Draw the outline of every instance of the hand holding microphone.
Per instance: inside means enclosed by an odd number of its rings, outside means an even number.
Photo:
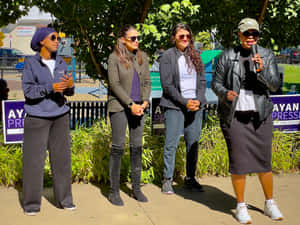
[[[263,62],[260,56],[257,52],[257,45],[255,44],[256,45],[251,45],[251,52],[253,56],[252,60],[254,61],[255,67],[256,72],[258,72],[262,71],[263,67]]]

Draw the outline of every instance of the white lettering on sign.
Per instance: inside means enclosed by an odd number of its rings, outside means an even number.
[[[161,110],[160,106],[157,106],[155,110],[155,114],[161,114]]]
[[[275,104],[273,108],[273,112],[286,111],[299,111],[299,103],[294,103],[292,104]]]
[[[16,119],[16,116],[14,110],[10,110],[9,112],[8,119],[12,119],[10,118]]]
[[[24,110],[25,109],[16,109],[16,113],[13,109],[9,111],[8,119],[11,119],[22,118],[22,117]]]
[[[18,118],[22,118],[22,115],[24,111],[24,109],[16,109],[17,115],[18,113]]]

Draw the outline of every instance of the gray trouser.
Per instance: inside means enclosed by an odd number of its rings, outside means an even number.
[[[110,193],[119,193],[120,179],[121,158],[122,156],[126,138],[126,133],[127,123],[129,128],[130,144],[130,154],[132,174],[132,181],[134,190],[139,190],[140,177],[141,171],[142,140],[144,125],[144,116],[136,116],[132,115],[130,111],[123,111],[119,112],[114,112],[109,114],[110,118],[111,125],[112,131],[112,146],[110,154],[109,168],[110,180]]]
[[[126,131],[127,125],[128,123],[129,131],[130,143],[130,147],[141,147],[142,145],[142,141],[144,126],[144,116],[135,116],[130,113],[132,112],[127,111],[123,111],[119,112],[109,113],[112,131],[112,148],[123,149],[125,144],[126,136]]]
[[[37,118],[39,117],[26,116],[24,124],[23,167],[23,193],[24,197],[23,206],[25,211],[34,210],[40,210],[41,199],[43,188],[43,182],[44,164],[46,156],[46,150],[49,149],[49,154],[53,181],[54,195],[57,207],[62,208],[73,203],[71,188],[71,159],[70,142],[69,119],[69,113],[62,116],[53,118]]]

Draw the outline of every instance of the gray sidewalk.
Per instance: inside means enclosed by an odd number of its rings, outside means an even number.
[[[147,203],[140,203],[136,201],[128,195],[126,190],[121,192],[125,205],[121,207],[111,205],[103,193],[107,193],[107,188],[100,188],[91,184],[73,184],[73,189],[74,201],[77,206],[77,211],[66,211],[55,208],[51,202],[53,202],[52,190],[47,188],[44,192],[44,197],[42,201],[41,213],[32,217],[24,215],[19,202],[19,192],[13,188],[0,187],[0,225],[201,225],[230,225],[239,224],[233,217],[235,210],[235,201],[230,178],[218,177],[205,177],[200,180],[206,190],[204,193],[190,192],[179,186],[174,187],[176,194],[169,196],[162,194],[159,187],[151,184],[145,185],[142,189],[150,201]],[[279,222],[273,221],[269,218],[263,215],[264,200],[263,193],[258,180],[258,176],[247,177],[246,192],[246,200],[251,208],[249,211],[253,220],[253,224],[262,225],[276,224],[279,225],[300,225],[299,211],[300,199],[300,174],[289,174],[287,175],[274,175],[274,190],[275,198],[281,210],[285,217],[284,221]]]

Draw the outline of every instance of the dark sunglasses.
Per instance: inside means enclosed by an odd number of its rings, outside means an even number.
[[[56,41],[60,42],[61,40],[61,38],[60,37],[53,34],[54,35],[51,35],[49,39],[52,41],[58,40]]]
[[[243,31],[243,36],[248,37],[250,36],[257,37],[259,36],[259,32],[258,31],[248,32],[250,31],[245,31],[244,33]]]
[[[129,37],[126,39],[132,41],[130,42],[140,41],[141,40],[141,36],[132,36],[130,37]]]
[[[185,35],[183,34],[178,36],[180,40],[184,40],[185,36],[187,40],[190,40],[191,39],[191,35],[189,34]]]

